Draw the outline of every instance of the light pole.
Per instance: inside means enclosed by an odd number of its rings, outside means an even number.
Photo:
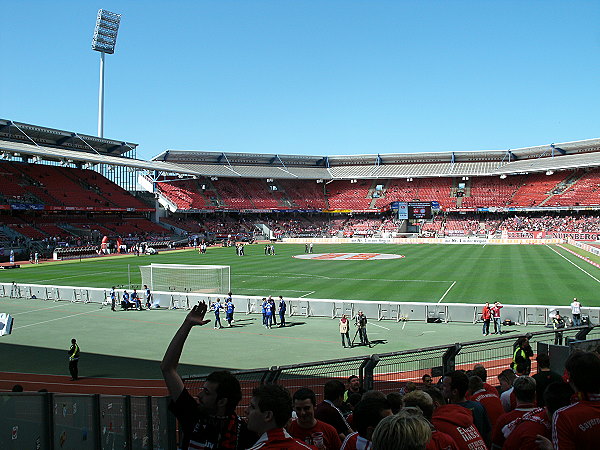
[[[92,43],[92,49],[101,53],[100,62],[100,81],[99,90],[98,113],[98,136],[103,137],[104,96],[104,69],[105,53],[113,54],[115,48],[118,31],[120,23],[121,15],[101,9],[98,12]]]

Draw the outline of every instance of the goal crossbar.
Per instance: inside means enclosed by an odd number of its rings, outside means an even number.
[[[144,266],[139,266],[142,278],[142,284],[149,286],[151,290],[161,291],[182,292],[213,293],[220,293],[224,294],[230,291],[230,266],[222,265],[197,265],[175,264],[161,264],[154,263]]]

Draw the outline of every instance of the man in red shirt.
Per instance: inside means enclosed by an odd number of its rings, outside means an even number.
[[[292,409],[292,401],[289,392],[283,387],[276,385],[263,385],[253,390],[253,396],[247,410],[248,428],[252,431],[260,435],[258,441],[251,447],[247,450],[268,450],[272,449],[293,450],[303,450],[310,449],[314,450],[316,447],[305,444],[289,435],[283,427],[288,422],[291,417]]]
[[[536,384],[534,379],[526,376],[516,378],[513,384],[514,393],[516,398],[516,408],[499,416],[493,428],[492,435],[492,449],[500,449],[504,446],[505,437],[503,431],[504,427],[511,422],[534,410],[535,408]]]
[[[501,334],[501,313],[500,311],[503,306],[500,302],[496,301],[492,307],[491,306],[491,311],[494,324],[494,334]]]
[[[540,407],[526,413],[505,426],[503,431],[506,437],[503,448],[508,449],[517,448],[521,450],[539,450],[542,439],[548,444],[550,444],[551,432],[551,425],[550,420],[556,410],[569,404],[573,391],[571,387],[566,383],[561,381],[550,384],[545,391],[544,396],[547,401],[545,408]]]
[[[477,376],[471,376],[469,379],[469,399],[473,401],[481,403],[485,409],[489,419],[492,428],[498,419],[504,412],[502,404],[498,395],[487,392],[484,388],[483,381]]]
[[[440,392],[435,388],[431,387],[424,390],[417,390],[406,394],[404,398],[405,406],[410,407],[418,407],[422,412],[424,417],[430,424],[432,435],[431,440],[427,443],[426,450],[458,450],[458,447],[453,438],[449,435],[436,429],[431,422],[434,408],[434,403],[430,393],[434,390],[438,392],[440,398],[442,397]]]
[[[490,323],[492,315],[491,310],[489,303],[490,302],[486,302],[482,310],[483,329],[482,330],[483,335],[485,336],[489,335]]]
[[[459,405],[453,404],[446,404],[445,400],[441,392],[436,388],[428,388],[427,391],[433,399],[434,410],[432,416],[432,423],[436,429],[446,434],[451,436],[454,440],[459,450],[487,450],[487,446],[473,422],[473,415],[471,411]]]
[[[341,446],[341,441],[336,430],[333,426],[326,423],[315,418],[315,413],[316,397],[314,391],[308,388],[301,388],[294,393],[293,398],[293,407],[298,419],[293,421],[286,427],[291,436],[301,441],[314,446],[319,449],[335,450],[339,450]]]
[[[596,352],[575,352],[567,359],[565,367],[569,375],[569,382],[576,392],[577,402],[560,409],[554,414],[552,424],[552,436],[555,450],[574,449],[580,450],[597,449],[600,442],[600,358]]]
[[[487,371],[482,364],[475,364],[471,372],[471,376],[478,376],[483,382],[483,388],[488,392],[495,395],[499,396],[498,390],[487,382]],[[468,396],[467,399],[471,399]]]

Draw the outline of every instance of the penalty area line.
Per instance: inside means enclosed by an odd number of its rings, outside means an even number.
[[[386,330],[390,331],[390,329],[385,327],[371,322],[371,325],[376,326],[380,328],[382,328]]]
[[[446,296],[456,283],[456,281],[454,281],[451,285],[445,292],[442,297],[438,300],[437,304],[441,303]]]
[[[302,298],[312,294],[316,292],[317,291],[311,291],[305,294],[300,296],[299,298]]]

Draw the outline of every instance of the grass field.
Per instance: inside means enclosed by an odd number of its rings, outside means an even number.
[[[506,304],[568,304],[575,295],[587,306],[599,306],[600,300],[596,294],[600,283],[600,270],[557,246],[409,245],[316,245],[315,253],[342,252],[370,252],[402,254],[404,258],[392,260],[349,261],[302,260],[291,257],[304,253],[304,246],[278,244],[276,256],[264,256],[263,246],[248,246],[245,257],[237,257],[232,248],[211,248],[205,256],[191,250],[167,252],[151,257],[121,256],[23,266],[20,270],[0,271],[0,280],[28,283],[99,287],[139,285],[140,281],[138,265],[151,263],[226,264],[232,267],[232,286],[234,293],[252,295],[281,295],[290,297],[407,301],[480,302],[499,299]],[[13,334],[1,338],[4,371],[61,374],[66,374],[66,350],[72,337],[76,337],[84,353],[79,367],[84,377],[117,377],[160,378],[159,362],[172,336],[186,314],[184,310],[130,311],[112,312],[95,304],[0,298],[0,311],[10,313],[15,319]],[[204,373],[215,368],[246,369],[388,352],[481,339],[481,326],[466,324],[428,324],[421,322],[370,321],[369,338],[379,342],[374,348],[360,347],[345,349],[340,346],[337,321],[325,318],[290,317],[291,327],[265,330],[258,316],[239,313],[234,327],[216,330],[210,325],[193,330],[182,355],[181,373]],[[544,329],[540,326],[517,326],[504,329],[511,334]]]
[[[586,306],[600,306],[600,299],[596,294],[600,284],[600,270],[557,246],[539,245],[384,245],[359,244],[337,245],[316,245],[314,254],[337,252],[372,252],[404,255],[402,259],[365,261],[359,260],[349,261],[305,260],[292,257],[304,253],[304,245],[277,244],[277,256],[265,256],[262,245],[251,245],[246,247],[246,257],[237,257],[233,248],[210,248],[207,254],[201,256],[195,250],[165,252],[154,256],[123,256],[29,265],[10,272],[0,272],[0,280],[28,283],[109,288],[113,285],[139,287],[141,281],[138,266],[153,262],[187,264],[222,264],[231,266],[231,287],[235,294],[333,299],[475,303],[498,300],[508,304],[529,304],[566,305],[576,296]]]

